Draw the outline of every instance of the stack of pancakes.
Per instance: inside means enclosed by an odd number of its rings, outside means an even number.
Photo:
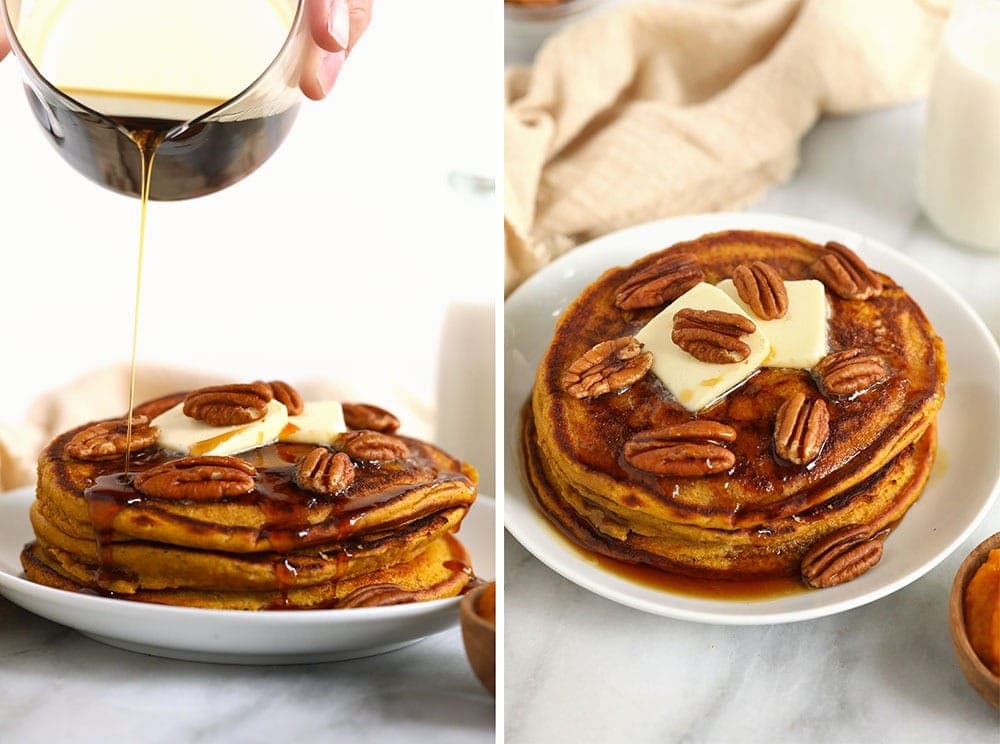
[[[664,306],[625,311],[615,305],[616,292],[628,278],[674,251],[693,254],[708,284],[731,277],[739,265],[761,260],[776,268],[784,281],[813,278],[810,270],[825,248],[789,235],[735,231],[709,235],[642,258],[631,266],[611,269],[584,290],[559,319],[552,344],[541,362],[525,421],[524,446],[527,475],[541,508],[566,535],[587,549],[610,557],[705,579],[748,579],[797,574],[803,555],[823,537],[852,525],[864,525],[870,535],[895,524],[920,495],[933,463],[936,442],[935,417],[943,401],[947,370],[943,345],[916,302],[889,277],[878,274],[884,286],[879,296],[847,300],[830,291],[829,352],[860,347],[881,355],[889,368],[889,378],[862,394],[828,400],[830,434],[818,457],[806,466],[784,462],[775,456],[773,438],[776,414],[783,401],[800,392],[813,399],[822,395],[812,370],[762,368],[717,401],[694,414],[681,406],[651,372],[622,392],[580,399],[563,390],[562,376],[574,361],[601,341],[635,335]],[[639,432],[699,419],[720,422],[736,429],[736,441],[726,445],[735,455],[735,465],[726,472],[695,477],[661,476],[632,467],[623,456],[624,444]]]
[[[39,457],[37,496],[29,514],[37,539],[24,548],[22,562],[28,579],[51,586],[164,604],[227,609],[295,609],[370,606],[436,599],[460,594],[473,578],[467,552],[451,534],[457,531],[476,494],[476,470],[427,443],[398,436],[407,456],[381,462],[353,458],[354,478],[348,487],[328,495],[301,488],[295,478],[296,463],[316,445],[275,443],[238,455],[255,467],[253,490],[243,495],[195,500],[149,496],[135,488],[135,475],[182,457],[154,446],[133,455],[127,475],[122,457],[98,461],[77,460],[67,452],[67,445],[85,426],[57,437]],[[137,410],[163,411],[184,399],[182,394],[140,406]]]

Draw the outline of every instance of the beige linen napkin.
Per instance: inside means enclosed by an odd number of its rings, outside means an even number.
[[[927,0],[705,0],[694,3],[646,3],[620,7],[567,28],[543,46],[533,68],[509,68],[506,79],[504,196],[508,292],[536,270],[576,244],[615,229],[661,217],[744,206],[772,185],[789,177],[797,165],[799,140],[822,114],[843,114],[914,99],[926,91],[943,22],[943,13]]]
[[[16,425],[0,425],[0,491],[34,483],[37,456],[43,447],[58,434],[85,422],[121,415],[128,409],[129,365],[121,364],[94,371],[65,386],[43,396],[32,404],[26,421]],[[153,367],[145,367],[137,370],[136,399],[140,402],[171,393],[227,381],[213,376],[187,370]]]
[[[0,425],[0,492],[34,483],[37,456],[43,447],[55,436],[71,428],[89,421],[123,415],[128,407],[129,365],[119,364],[92,372],[58,390],[43,395],[31,407],[26,421],[16,425]],[[430,428],[430,413],[423,409],[403,390],[381,392],[375,401],[370,391],[335,385],[325,380],[290,380],[307,400],[355,400],[376,402],[394,412],[403,422],[406,433],[419,437],[426,437]],[[233,382],[233,379],[209,373],[157,366],[140,366],[137,373],[136,400],[140,402],[176,392],[190,390],[201,386]]]

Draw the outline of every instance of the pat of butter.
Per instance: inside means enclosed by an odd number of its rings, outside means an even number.
[[[288,423],[279,435],[279,441],[323,445],[331,445],[336,437],[347,430],[343,415],[342,405],[335,401],[321,401],[304,403],[302,414],[288,417]]]
[[[741,300],[731,279],[725,279],[716,285],[740,306],[751,318],[771,342],[772,353],[762,366],[770,368],[786,368],[811,369],[826,355],[828,348],[828,327],[829,307],[823,283],[813,279],[784,282],[788,298],[788,311],[784,317],[771,320],[762,320]]]
[[[232,426],[212,426],[183,414],[183,402],[165,412],[150,423],[159,428],[158,444],[163,448],[193,456],[221,456],[239,454],[276,441],[288,422],[287,408],[275,399],[268,403],[264,417],[252,423]]]
[[[750,317],[719,288],[703,282],[683,294],[652,319],[635,337],[644,345],[644,350],[653,353],[652,371],[681,404],[690,411],[700,410],[743,381],[759,368],[771,349],[770,343],[758,326],[754,333],[740,337],[750,348],[750,355],[742,362],[722,364],[703,362],[675,345],[671,339],[674,315],[682,309],[716,310]]]

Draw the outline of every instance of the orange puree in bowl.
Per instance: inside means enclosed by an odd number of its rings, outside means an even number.
[[[979,568],[966,587],[963,605],[965,624],[970,645],[988,669],[995,675],[1000,676],[1000,549],[990,550],[988,558]]]
[[[495,606],[496,592],[496,583],[491,583],[482,593],[478,599],[475,613],[490,623],[495,624],[495,620],[496,610]]]

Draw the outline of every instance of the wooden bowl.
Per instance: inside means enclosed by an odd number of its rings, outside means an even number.
[[[950,597],[950,623],[953,646],[960,667],[971,686],[988,702],[995,707],[1000,708],[1000,677],[994,675],[978,657],[968,640],[963,608],[963,600],[966,587],[977,570],[986,560],[990,550],[1000,548],[1000,531],[985,540],[973,550],[959,568],[954,580]]]
[[[483,594],[492,584],[486,584],[471,591],[462,600],[460,606],[460,619],[464,644],[467,656],[474,672],[480,681],[490,693],[495,695],[496,625],[478,613],[479,601]]]

